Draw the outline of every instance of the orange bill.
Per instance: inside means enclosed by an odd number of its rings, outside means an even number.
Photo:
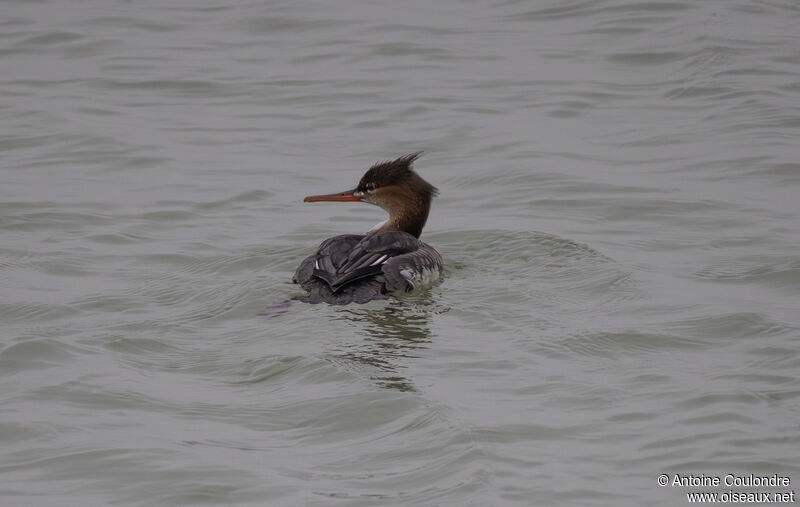
[[[344,192],[331,194],[308,196],[304,198],[304,202],[318,202],[322,201],[343,202],[356,202],[361,201],[360,197],[353,194],[357,189],[353,189]]]

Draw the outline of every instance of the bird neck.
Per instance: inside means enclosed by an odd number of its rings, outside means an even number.
[[[400,192],[394,200],[386,207],[389,214],[389,218],[379,230],[384,231],[403,231],[419,238],[426,223],[429,213],[432,197],[432,195],[422,194],[415,194],[411,192]]]

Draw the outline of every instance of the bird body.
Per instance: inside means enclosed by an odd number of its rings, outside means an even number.
[[[314,254],[308,257],[300,264],[292,279],[309,293],[296,299],[313,303],[325,302],[333,304],[363,303],[376,299],[385,299],[390,296],[429,286],[441,277],[443,263],[441,255],[432,247],[419,239],[428,216],[431,201],[438,191],[424,180],[410,167],[419,154],[413,154],[395,160],[376,164],[369,169],[355,189],[335,194],[311,196],[304,198],[306,202],[328,201],[349,202],[363,201],[381,206],[389,212],[389,219],[364,235],[340,235],[325,240]]]

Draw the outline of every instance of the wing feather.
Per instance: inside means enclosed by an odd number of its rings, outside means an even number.
[[[391,293],[406,292],[421,286],[428,286],[440,278],[443,264],[441,256],[435,249],[420,241],[420,248],[412,252],[391,258],[382,265],[386,291]]]
[[[382,275],[386,264],[394,258],[418,250],[422,243],[412,235],[401,231],[386,231],[363,236],[357,235],[344,235],[331,238],[321,244],[316,255],[311,257],[313,263],[309,266],[304,264],[303,276],[295,275],[299,284],[314,277],[324,281],[334,293],[357,281]]]

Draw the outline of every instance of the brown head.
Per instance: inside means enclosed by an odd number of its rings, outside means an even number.
[[[426,222],[432,198],[438,194],[437,189],[419,176],[412,168],[412,163],[419,157],[420,153],[415,153],[390,161],[380,162],[372,166],[364,175],[355,189],[335,194],[310,196],[305,198],[304,202],[330,201],[347,202],[362,201],[380,206],[390,214],[389,220],[378,230],[400,230],[419,237]]]

